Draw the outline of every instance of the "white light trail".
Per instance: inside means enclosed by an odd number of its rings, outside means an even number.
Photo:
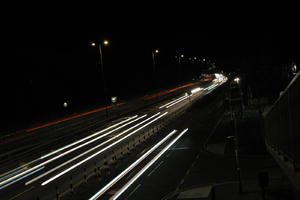
[[[179,139],[183,136],[183,134],[187,132],[188,130],[188,128],[187,128],[183,131],[173,140],[149,162],[132,178],[119,190],[108,200],[115,200],[127,190],[141,175],[157,161],[172,145]]]
[[[166,108],[168,108],[186,99],[190,97],[191,95],[187,96],[186,96],[183,98],[167,106]]]
[[[183,98],[187,96],[185,95],[183,96],[178,98],[164,105],[159,107],[159,109],[163,108],[169,105],[170,104],[174,103],[174,102]]]
[[[102,153],[113,146],[119,143],[125,139],[129,137],[140,130],[145,127],[162,117],[166,115],[169,112],[165,112],[165,113],[152,120],[146,124],[139,128],[122,138],[118,140],[113,143],[102,149],[96,153],[77,163],[71,167],[67,169],[52,177],[46,181],[41,184],[43,186],[54,180],[68,172],[84,163],[85,162],[93,158],[101,153]]]
[[[199,88],[195,88],[191,90],[191,93],[194,94],[202,90],[202,88],[198,87]]]
[[[19,181],[37,172],[43,169],[44,169],[44,165],[43,167],[37,169],[27,174],[26,175],[14,180],[15,181],[12,181],[6,184],[1,186],[0,189],[1,190]]]
[[[73,146],[84,141],[89,139],[90,138],[98,135],[110,129],[120,125],[137,117],[139,116],[137,115],[134,116],[129,118],[118,123],[108,127],[91,135],[81,139],[75,142],[65,146],[52,152],[40,157],[42,159],[43,159],[52,155],[61,151],[63,151],[63,150]],[[121,128],[117,128],[118,129],[114,129],[115,132],[117,130]],[[104,137],[107,135],[102,136]],[[123,127],[125,126],[120,127],[122,128]],[[131,123],[133,123],[132,121]]]
[[[212,85],[204,89],[205,90],[211,90],[215,88],[215,87],[219,85],[216,84],[212,84]]]
[[[0,186],[1,186],[8,183],[8,182],[13,181],[13,180],[18,178],[25,174],[29,173],[34,170],[49,163],[62,157],[78,149],[91,143],[96,141],[97,140],[102,138],[104,136],[102,135],[78,146],[52,158],[41,163],[31,168],[16,175],[12,177],[1,182],[0,181]],[[148,115],[144,115],[134,120],[123,125],[121,126],[123,127],[131,123],[147,116]],[[113,130],[112,130],[105,134],[104,134],[105,136],[115,131]],[[120,127],[116,128],[119,129]]]
[[[122,178],[127,174],[141,162],[155,150],[163,143],[178,131],[176,130],[174,130],[170,133],[164,138],[149,150],[133,163],[128,167],[112,180],[96,193],[88,200],[95,200],[101,196],[102,195],[115,184]]]
[[[18,167],[9,171],[4,173],[4,174],[1,175],[0,184],[1,187],[1,183],[2,181],[7,179],[11,177],[28,169],[28,165],[29,166],[36,162],[40,160],[40,158],[33,160]],[[11,175],[11,176],[8,175],[12,174]],[[18,172],[16,173],[13,172]],[[23,169],[25,170],[22,170]]]
[[[67,161],[52,169],[29,181],[24,184],[27,185],[28,185],[37,180],[45,176],[62,167],[83,156],[100,147],[110,142],[120,136],[124,134],[142,124],[146,122],[160,114],[160,112],[156,114],[137,124],[133,126],[128,129],[127,129],[119,134],[109,139],[94,147],[83,153],[82,153],[75,157]],[[141,117],[140,118],[147,116],[145,115]]]
[[[18,169],[10,173],[9,173],[6,175],[1,176],[0,181],[6,180],[6,179],[11,177],[17,174],[26,170],[27,169],[29,168],[24,167],[19,169]]]

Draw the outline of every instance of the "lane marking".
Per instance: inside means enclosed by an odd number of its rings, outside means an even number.
[[[169,151],[174,150],[186,150],[191,148],[189,147],[178,147],[176,148],[170,148]]]
[[[119,143],[125,139],[129,137],[145,127],[154,122],[160,118],[166,115],[169,112],[165,112],[165,113],[157,117],[153,120],[152,120],[146,124],[139,128],[122,138],[111,144],[94,154],[79,162],[75,164],[71,167],[67,169],[52,177],[46,181],[41,184],[43,186],[51,182],[61,176],[70,171],[79,166],[85,162],[89,160],[102,153],[113,146]]]
[[[122,178],[138,165],[141,162],[155,150],[162,144],[167,140],[173,135],[177,132],[177,130],[173,130],[173,131],[155,145],[138,159],[128,167],[112,180],[102,188],[90,198],[88,199],[91,200],[95,200],[99,198],[101,196],[115,184]]]
[[[144,149],[141,153],[138,154],[141,155],[148,150],[146,149],[148,148]]]
[[[34,188],[36,187],[34,186],[33,186],[28,189],[20,193],[9,199],[9,200],[13,200],[24,194],[29,191],[33,189]]]
[[[151,172],[147,175],[148,177],[152,175],[159,167],[162,163],[163,164],[164,161],[161,161]]]
[[[119,190],[108,200],[114,200],[120,197],[135,181],[149,168],[167,151],[173,144],[185,134],[188,130],[188,128],[187,128],[183,131],[173,140],[162,150],[149,162],[132,178]],[[91,198],[90,200],[92,200]]]
[[[190,168],[189,170],[187,170],[186,174],[187,176],[190,172]]]
[[[179,184],[180,185],[182,185],[184,183],[185,179],[184,178],[182,179],[181,180]]]
[[[131,193],[130,191],[130,193],[127,198],[128,198],[133,195],[134,191],[135,193],[141,185],[142,184],[138,184],[134,189]]]

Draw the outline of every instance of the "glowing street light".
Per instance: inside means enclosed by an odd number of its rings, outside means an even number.
[[[104,40],[103,43],[104,45],[108,45],[109,43],[109,41],[108,40]]]
[[[294,73],[297,72],[297,67],[295,63],[292,68],[292,70]]]
[[[156,65],[155,54],[158,54],[159,52],[159,50],[157,49],[153,51],[152,50],[152,54],[153,68],[154,73],[155,71]]]
[[[108,98],[106,90],[106,86],[104,72],[103,61],[102,48],[102,44],[100,41],[98,45],[99,53],[100,65],[102,77],[102,82],[104,91],[104,95],[107,101]],[[109,41],[108,40],[104,40],[103,43],[104,46],[108,46],[109,45]],[[93,42],[92,41],[91,46],[95,47],[97,43]],[[108,111],[106,107],[106,117],[108,117]]]
[[[64,101],[63,106],[65,109],[68,105],[68,103],[66,102],[65,103]]]
[[[240,78],[238,77],[233,80],[237,83],[239,83],[240,82]]]
[[[111,101],[114,105],[117,101],[117,96],[113,96],[112,98],[111,96]]]
[[[159,50],[158,49],[154,49],[156,50],[152,51],[152,55],[153,69],[153,75],[154,83],[156,84],[155,78],[156,66],[156,59],[155,55],[158,55],[159,54]]]

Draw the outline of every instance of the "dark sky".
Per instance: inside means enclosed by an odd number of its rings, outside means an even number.
[[[252,22],[242,19],[241,14],[246,11],[244,6],[239,9],[234,8],[240,14],[235,14],[229,10],[222,7],[223,13],[219,12],[215,6],[209,7],[180,2],[178,11],[172,7],[174,3],[165,8],[160,4],[154,2],[131,5],[127,2],[123,2],[128,5],[105,5],[102,0],[97,4],[86,2],[61,2],[57,3],[8,1],[2,4],[1,17],[1,66],[0,81],[1,101],[0,108],[4,119],[1,127],[16,129],[20,127],[26,127],[35,122],[64,116],[62,105],[65,100],[71,104],[67,114],[103,104],[103,91],[98,50],[88,45],[93,41],[109,40],[111,45],[103,50],[105,77],[109,95],[117,95],[122,100],[142,93],[146,93],[153,89],[153,75],[151,53],[157,47],[160,51],[156,74],[157,88],[161,88],[176,84],[183,80],[190,80],[194,76],[199,74],[207,65],[183,65],[181,73],[173,56],[182,54],[210,59],[221,69],[229,71],[240,70],[255,79],[258,74],[267,74],[272,71],[278,73],[281,66],[292,61],[299,63],[299,35],[296,29],[297,23],[281,29],[278,24],[284,14],[278,11],[280,20],[268,14],[268,18],[274,20],[276,29],[265,30],[271,23],[261,18]],[[240,21],[235,25],[228,25],[233,20],[226,18],[233,13],[233,19]],[[249,18],[253,19],[259,13],[251,9]],[[298,13],[291,10],[287,10],[291,13]],[[241,26],[247,27],[242,30]]]

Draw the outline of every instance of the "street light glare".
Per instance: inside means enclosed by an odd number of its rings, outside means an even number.
[[[159,53],[159,50],[155,50],[155,53]]]
[[[103,43],[104,45],[108,45],[109,43],[109,41],[108,40],[104,40]]]
[[[292,69],[295,73],[297,70],[297,66],[295,64]]]
[[[233,80],[237,83],[239,83],[240,82],[240,78],[238,77]]]
[[[93,42],[92,41],[91,46],[96,46],[96,44],[97,43]]]
[[[181,57],[183,58],[184,56],[182,53]]]
[[[65,108],[68,106],[67,102],[64,102],[63,104],[63,108],[64,106]]]

